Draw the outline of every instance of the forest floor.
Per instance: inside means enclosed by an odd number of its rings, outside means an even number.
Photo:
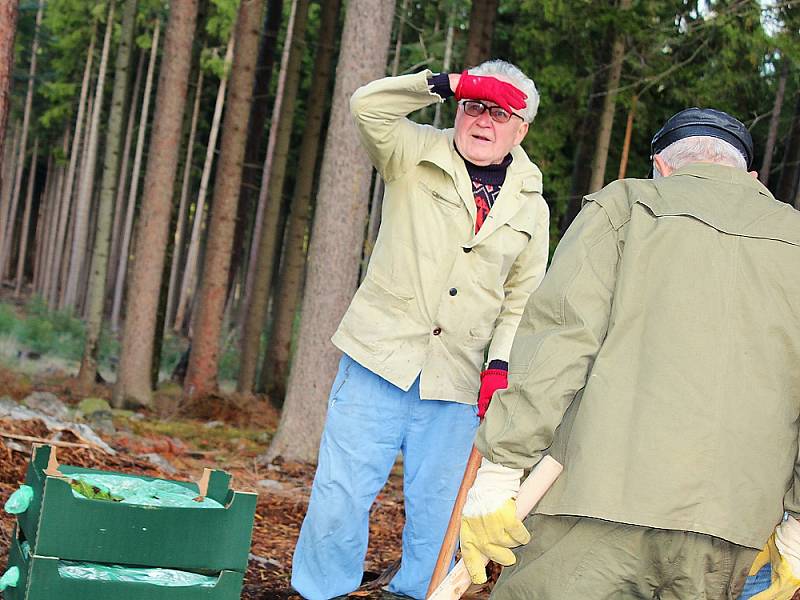
[[[117,453],[112,456],[97,448],[58,448],[59,463],[180,480],[198,480],[204,467],[221,468],[233,474],[232,486],[237,490],[258,492],[258,502],[249,564],[242,595],[243,599],[300,599],[289,586],[292,551],[307,504],[314,471],[314,465],[285,462],[263,466],[257,459],[265,450],[278,422],[279,413],[262,399],[227,395],[190,406],[182,404],[178,388],[166,385],[156,393],[153,408],[135,413],[115,411],[102,422],[88,418],[83,420]],[[365,585],[350,596],[366,598],[381,598],[380,584],[386,584],[386,572],[399,560],[403,520],[401,467],[398,463],[372,509],[369,546],[365,566]],[[0,365],[0,395],[20,402],[34,392],[49,392],[70,409],[87,397],[106,399],[110,397],[110,387],[101,383],[81,392],[75,380],[42,358],[43,370],[23,358],[26,364]],[[0,417],[0,502],[4,502],[23,481],[31,452],[31,442],[19,437],[77,443],[86,442],[72,433],[51,431],[39,420],[19,421]],[[0,571],[4,570],[14,524],[12,516],[0,510]],[[486,590],[476,590],[465,597],[486,598]]]

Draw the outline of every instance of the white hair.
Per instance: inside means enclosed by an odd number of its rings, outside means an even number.
[[[531,123],[536,115],[538,110],[539,102],[539,94],[534,81],[524,74],[519,68],[512,64],[502,60],[497,59],[484,62],[479,65],[468,70],[470,74],[482,76],[494,76],[499,75],[510,80],[510,82],[527,95],[526,108],[518,112],[527,123]]]
[[[742,153],[731,144],[718,138],[709,136],[689,136],[672,143],[658,153],[671,169],[675,170],[694,162],[710,162],[738,168],[747,171],[746,161]],[[659,177],[658,170],[654,167],[654,176]]]

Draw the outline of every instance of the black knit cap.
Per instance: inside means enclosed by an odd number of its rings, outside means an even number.
[[[692,136],[708,136],[720,139],[731,144],[742,154],[749,170],[753,159],[753,140],[745,125],[725,112],[712,109],[703,109],[694,107],[683,110],[672,116],[654,136],[651,142],[651,156],[655,155],[674,142]]]

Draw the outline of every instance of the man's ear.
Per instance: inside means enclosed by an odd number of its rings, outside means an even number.
[[[656,168],[662,177],[666,177],[672,174],[673,170],[659,154],[657,154],[652,158]]]
[[[529,129],[529,123],[523,122],[520,126],[514,140],[514,145],[519,145],[522,141],[527,133]]]
[[[759,175],[758,172],[754,170],[755,171],[749,171],[749,174],[757,180]]]

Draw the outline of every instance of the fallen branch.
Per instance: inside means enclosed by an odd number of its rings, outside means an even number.
[[[101,447],[93,444],[68,442],[56,440],[52,440],[30,436],[10,433],[11,432],[0,431],[0,437],[1,437],[34,443],[45,444],[58,447],[72,448],[95,449],[105,452],[105,450]]]

